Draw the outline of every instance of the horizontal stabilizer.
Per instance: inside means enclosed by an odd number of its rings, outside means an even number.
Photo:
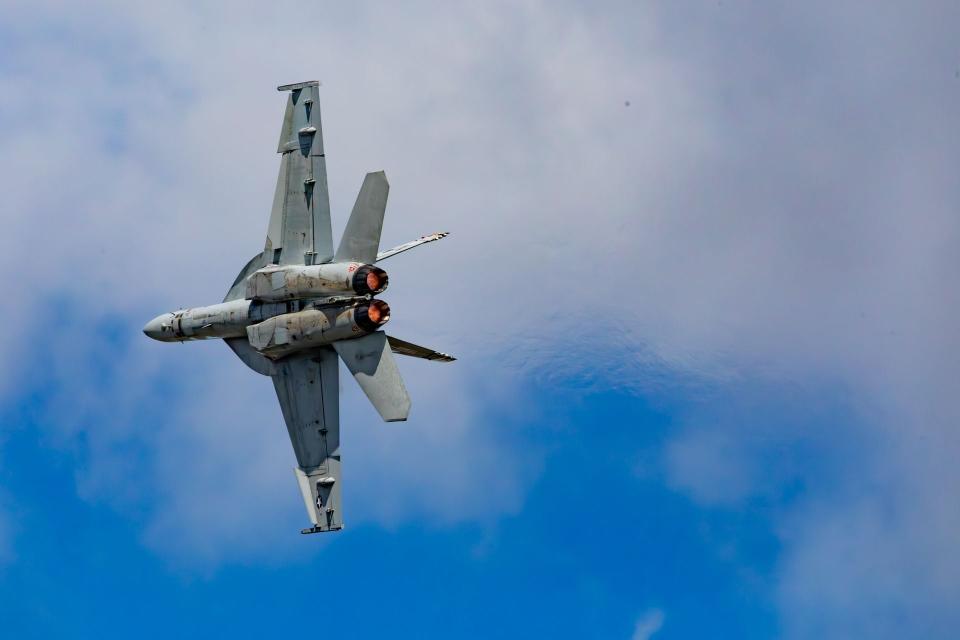
[[[333,346],[375,408],[386,422],[407,420],[411,403],[385,335],[381,330],[359,338],[334,342]]]
[[[384,172],[380,171],[366,175],[335,255],[335,261],[340,262],[354,261],[364,263],[372,263],[376,261],[389,189],[389,185]]]
[[[446,362],[452,362],[457,359],[448,354],[398,339],[388,335],[388,341],[392,351],[397,354],[420,358],[433,361]]]
[[[395,247],[377,254],[376,261],[379,262],[415,247],[442,239],[448,236],[450,232],[441,232],[423,236],[416,240]]]

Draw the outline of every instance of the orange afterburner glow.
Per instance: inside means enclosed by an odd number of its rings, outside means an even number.
[[[383,325],[389,320],[390,314],[390,309],[388,304],[380,300],[375,300],[370,303],[367,313],[368,316],[371,321],[378,325]]]
[[[366,283],[368,288],[372,291],[379,291],[381,287],[382,283],[382,279],[380,275],[377,271],[371,270],[366,277]]]
[[[387,272],[380,268],[372,265],[362,265],[354,271],[352,281],[352,287],[354,291],[362,295],[375,295],[382,292],[387,288],[389,281]]]

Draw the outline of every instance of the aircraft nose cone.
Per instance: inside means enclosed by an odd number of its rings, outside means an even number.
[[[143,333],[152,339],[164,341],[172,335],[172,328],[170,321],[172,314],[168,313],[156,317],[147,323],[143,328]],[[163,326],[167,327],[166,331]]]

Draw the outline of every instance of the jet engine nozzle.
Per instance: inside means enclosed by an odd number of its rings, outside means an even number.
[[[368,303],[357,306],[354,317],[357,326],[367,331],[371,332],[375,331],[388,322],[390,318],[390,308],[388,304],[381,300],[373,300]]]
[[[362,295],[368,294],[375,295],[381,293],[387,288],[389,281],[386,271],[378,267],[371,265],[364,265],[356,270],[352,279],[352,286],[354,291]]]

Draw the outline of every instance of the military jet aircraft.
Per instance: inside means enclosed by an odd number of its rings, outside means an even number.
[[[334,531],[342,528],[338,355],[383,419],[388,422],[407,420],[411,402],[391,353],[445,362],[455,360],[449,355],[388,336],[381,330],[390,317],[390,306],[376,297],[388,287],[388,274],[376,264],[396,254],[445,237],[446,233],[432,234],[379,253],[380,236],[389,187],[384,172],[367,173],[337,250],[333,248],[325,161],[318,101],[318,81],[278,86],[289,93],[277,152],[283,154],[264,249],[243,267],[221,304],[173,311],[154,318],[142,329],[147,336],[165,342],[220,338],[254,371],[272,378],[298,465],[295,471],[312,526],[301,533]]]

